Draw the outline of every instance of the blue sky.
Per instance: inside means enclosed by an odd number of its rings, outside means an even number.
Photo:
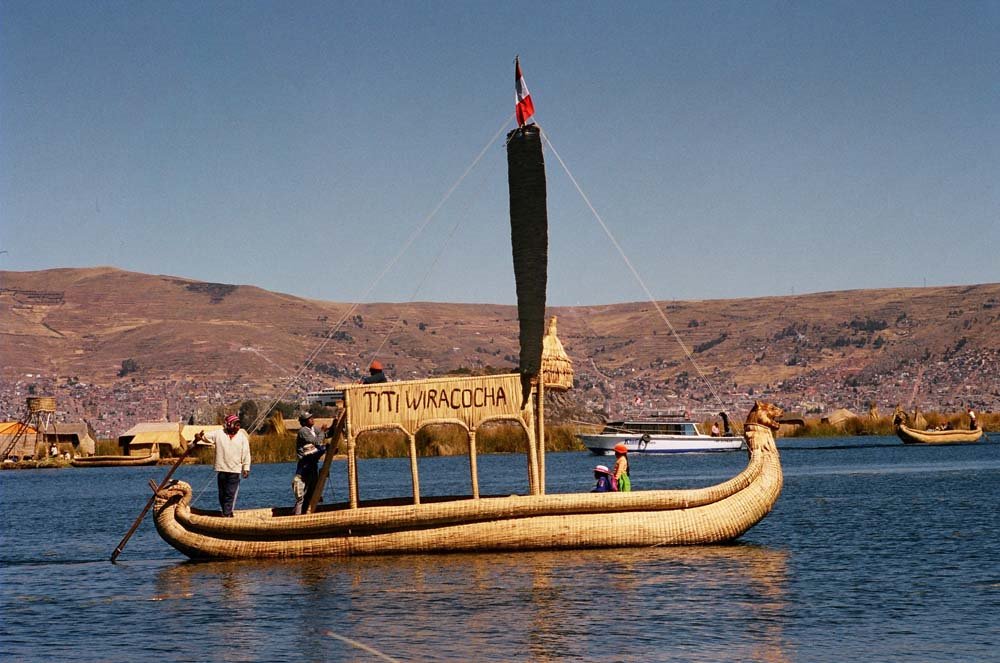
[[[563,2],[535,4],[468,2],[5,2],[0,3],[0,251],[0,269],[21,271],[73,266],[114,265],[128,270],[242,284],[331,301],[425,301],[514,303],[503,140],[492,144],[466,178],[463,173],[513,113],[513,57],[518,54],[543,130],[654,295],[663,299],[713,299],[853,289],[1000,282],[1000,2]],[[547,151],[550,235],[550,305],[587,305],[646,299],[642,291],[552,153]]]

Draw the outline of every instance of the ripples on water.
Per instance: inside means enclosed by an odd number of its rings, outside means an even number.
[[[358,661],[395,660],[786,661],[997,661],[1000,585],[998,528],[1000,444],[929,448],[903,447],[886,438],[873,438],[870,446],[781,449],[786,478],[784,492],[774,512],[733,546],[252,562],[190,563],[159,539],[150,522],[143,525],[116,566],[105,561],[148,497],[147,478],[163,475],[163,467],[0,472],[2,539],[0,654],[6,660],[319,660]],[[704,486],[732,475],[746,462],[742,453],[634,458],[635,484],[644,488]],[[292,465],[256,466],[239,499],[242,508],[289,502]],[[405,459],[361,461],[362,497],[408,494],[410,473]],[[553,454],[547,459],[551,493],[589,488],[589,470],[598,460],[586,454]],[[465,458],[422,459],[421,482],[432,494],[469,490]],[[483,492],[523,491],[523,460],[516,456],[480,457]],[[199,493],[199,506],[213,506],[216,492],[210,467],[192,467],[180,471]],[[328,498],[344,498],[341,482]]]

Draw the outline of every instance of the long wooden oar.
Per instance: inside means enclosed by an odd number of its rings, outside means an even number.
[[[141,512],[136,520],[116,548],[110,557],[110,561],[114,563],[123,550],[127,542],[137,529],[154,502],[158,491],[164,488],[174,472],[194,449],[196,445],[192,442],[178,458],[154,492]]]

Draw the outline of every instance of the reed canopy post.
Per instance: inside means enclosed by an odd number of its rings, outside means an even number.
[[[416,436],[410,432],[406,432],[409,448],[411,477],[413,500],[413,504],[420,504],[420,487],[418,469],[417,457]]]
[[[468,432],[469,438],[469,453],[470,471],[472,494],[473,499],[480,499],[479,487],[477,457],[476,430],[473,429]]]
[[[544,495],[546,491],[545,464],[546,455],[545,450],[544,404],[544,389],[545,383],[544,379],[537,380],[537,388],[535,397],[536,401],[536,440],[538,451],[538,473],[539,477],[538,490],[538,494]]]

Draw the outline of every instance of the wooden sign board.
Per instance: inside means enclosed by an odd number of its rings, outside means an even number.
[[[519,419],[530,427],[531,408],[521,409],[521,382],[518,374],[474,377],[454,377],[369,384],[346,385],[341,387],[344,391],[349,429],[354,433],[380,427],[398,426],[412,434],[428,423],[448,421],[460,421],[471,430],[475,430],[483,421]]]

